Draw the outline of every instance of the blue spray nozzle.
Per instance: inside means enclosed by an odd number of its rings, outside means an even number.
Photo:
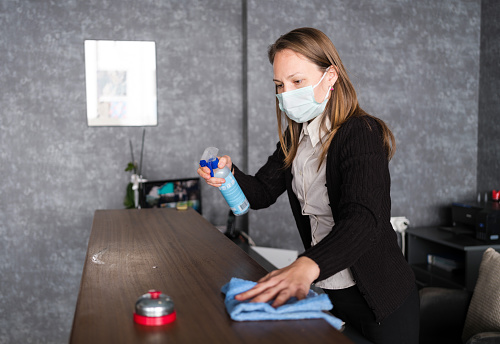
[[[213,170],[218,168],[218,165],[219,159],[217,158],[218,148],[214,147],[210,147],[206,148],[202,156],[200,161],[200,165],[201,167],[205,167],[206,166],[210,168],[211,173],[211,177],[215,177],[214,176]]]
[[[208,162],[205,160],[200,160],[200,166],[203,167],[209,167],[211,177],[215,177],[214,176],[213,170],[218,168],[218,164],[219,160],[218,158],[215,158],[215,160],[209,160]]]

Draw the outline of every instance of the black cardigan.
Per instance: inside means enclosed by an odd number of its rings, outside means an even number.
[[[367,116],[351,118],[339,128],[329,148],[326,163],[326,183],[331,208],[335,224],[331,232],[315,246],[311,247],[311,230],[308,216],[302,216],[300,204],[292,189],[292,179],[291,168],[283,169],[284,156],[279,143],[275,152],[268,159],[265,165],[253,176],[246,175],[235,166],[234,175],[250,203],[252,209],[270,207],[283,192],[287,191],[293,214],[306,251],[301,256],[309,257],[318,264],[320,271],[319,280],[323,280],[346,268],[350,268],[360,291],[373,311],[378,323],[398,308],[405,300],[415,286],[415,278],[397,243],[397,238],[390,222],[390,179],[387,155],[382,142],[382,132],[378,122]]]

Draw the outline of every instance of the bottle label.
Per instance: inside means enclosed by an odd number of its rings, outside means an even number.
[[[222,185],[219,188],[223,196],[228,204],[235,215],[241,215],[247,212],[249,207],[249,203],[244,194],[233,175],[230,172],[225,178],[226,182]]]

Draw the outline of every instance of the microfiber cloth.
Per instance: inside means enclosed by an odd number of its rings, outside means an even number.
[[[304,319],[323,318],[331,325],[340,331],[343,325],[343,321],[335,317],[324,312],[333,308],[331,301],[326,294],[318,294],[311,289],[306,298],[301,300],[296,298],[292,298],[282,306],[275,308],[271,306],[272,301],[265,303],[253,303],[248,301],[237,301],[234,296],[253,288],[252,287],[258,283],[237,278],[232,278],[229,283],[223,286],[221,291],[225,294],[225,302],[226,308],[232,320],[241,321],[274,320],[289,320]]]

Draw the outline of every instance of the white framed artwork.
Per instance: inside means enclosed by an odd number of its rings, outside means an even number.
[[[89,126],[157,126],[157,96],[156,73],[156,46],[154,41],[121,41],[99,40],[84,40],[87,107],[87,122]]]

